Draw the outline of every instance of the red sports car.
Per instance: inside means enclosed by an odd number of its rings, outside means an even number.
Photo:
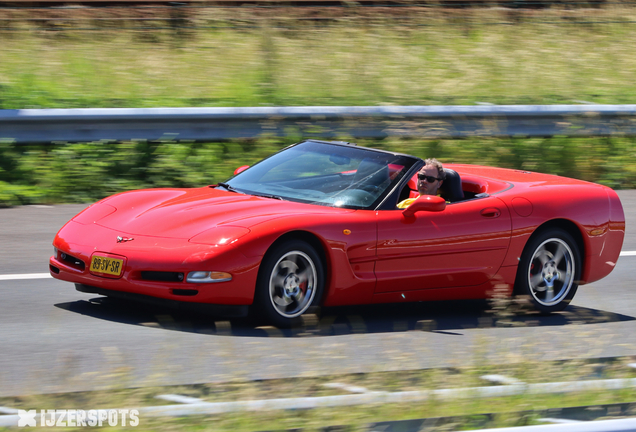
[[[620,201],[614,190],[597,184],[532,172],[467,165],[448,165],[439,196],[421,196],[403,211],[395,206],[407,197],[417,197],[417,172],[425,163],[417,157],[361,147],[349,143],[308,140],[288,147],[249,168],[241,167],[227,183],[191,189],[155,189],[124,192],[95,203],[69,221],[56,235],[49,269],[53,277],[75,283],[78,291],[135,299],[204,306],[217,315],[260,313],[277,326],[290,326],[313,306],[488,298],[494,291],[528,295],[536,308],[545,313],[561,310],[569,304],[579,285],[599,280],[610,273],[619,257],[625,231],[625,219]]]

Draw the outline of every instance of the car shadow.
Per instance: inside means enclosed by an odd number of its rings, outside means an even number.
[[[323,308],[318,314],[304,315],[302,324],[292,329],[279,329],[249,318],[231,319],[210,316],[195,312],[169,309],[124,300],[102,297],[89,299],[56,304],[60,309],[108,321],[185,332],[225,336],[260,337],[297,337],[334,336],[352,334],[416,331],[434,332],[451,336],[462,336],[464,330],[483,328],[558,326],[607,323],[636,320],[634,317],[600,310],[570,305],[565,311],[543,316],[521,303],[509,302],[503,304],[485,300],[464,300]]]

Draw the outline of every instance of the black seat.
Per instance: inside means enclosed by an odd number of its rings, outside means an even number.
[[[452,169],[444,168],[444,170],[446,177],[439,189],[439,193],[441,197],[450,202],[460,201],[464,199],[464,194],[462,189],[462,185],[460,177],[458,173]]]

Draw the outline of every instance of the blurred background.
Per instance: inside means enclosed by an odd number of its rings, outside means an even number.
[[[442,2],[244,2],[240,1],[167,3],[90,2],[0,3],[0,109],[107,107],[366,106],[385,105],[566,104],[626,104],[635,101],[636,3],[608,1],[448,1]],[[236,167],[253,162],[304,137],[295,136],[214,143],[145,142],[58,144],[42,146],[18,145],[0,135],[0,205],[93,201],[119,191],[144,187],[208,185],[229,178]],[[357,141],[361,145],[392,149],[422,157],[434,156],[445,162],[478,163],[560,174],[602,183],[615,188],[636,187],[635,139],[617,136],[608,138],[493,139],[480,137],[461,140],[389,139]]]

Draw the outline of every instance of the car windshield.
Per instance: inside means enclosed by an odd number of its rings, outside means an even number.
[[[408,171],[418,159],[410,156],[383,152],[347,145],[331,144],[322,142],[306,141],[288,148],[262,161],[239,174],[224,184],[237,192],[287,200],[337,207],[360,209],[375,208]]]

